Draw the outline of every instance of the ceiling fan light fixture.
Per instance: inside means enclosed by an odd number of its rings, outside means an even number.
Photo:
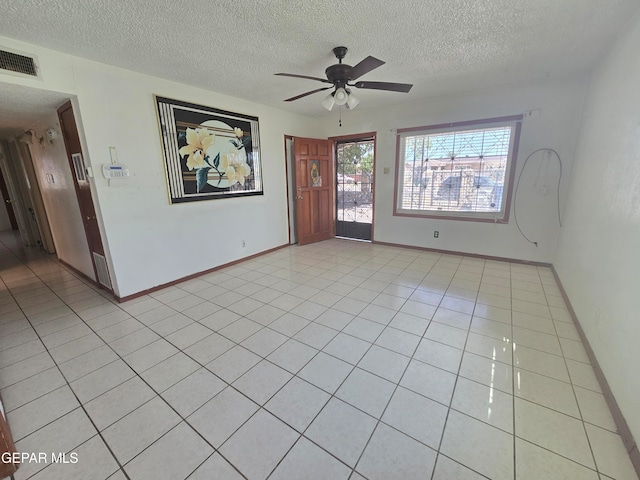
[[[347,101],[347,105],[349,109],[353,109],[360,103],[359,99],[357,99],[353,93],[349,92]]]
[[[331,111],[335,102],[334,100],[333,93],[331,93],[325,97],[321,103],[323,107],[324,107],[328,110]]]
[[[334,96],[334,100],[336,104],[341,106],[346,104],[348,100],[349,95],[348,94],[344,88],[340,87],[335,92]]]

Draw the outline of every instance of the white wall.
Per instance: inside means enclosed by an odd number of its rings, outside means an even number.
[[[289,113],[243,100],[107,66],[6,39],[0,39],[5,46],[38,55],[43,75],[43,81],[0,75],[0,80],[70,93],[73,99],[88,162],[99,172],[100,165],[109,162],[109,146],[116,146],[120,163],[127,164],[132,174],[124,187],[110,187],[98,173],[92,185],[117,293],[124,296],[277,246],[287,242],[286,191],[283,134],[318,137],[377,130],[375,239],[379,241],[522,259],[552,262],[555,250],[558,230],[554,191],[544,197],[532,188],[539,159],[533,158],[522,180],[519,198],[519,217],[523,230],[540,244],[537,248],[527,243],[519,234],[512,220],[506,225],[399,217],[392,216],[395,154],[395,129],[516,114],[538,108],[542,115],[525,120],[522,131],[518,171],[525,156],[537,148],[550,147],[558,150],[564,163],[565,183],[570,171],[586,84],[579,78],[517,88],[502,88],[437,99],[417,104],[404,104],[378,111],[362,108],[344,113],[343,128],[337,128],[337,113],[318,120]],[[153,94],[259,116],[265,195],[261,196],[169,205],[168,201]],[[433,239],[433,230],[440,230],[440,239]],[[382,175],[383,167],[390,167],[391,174]],[[552,167],[550,177],[557,174]]]
[[[512,206],[509,224],[496,224],[393,216],[394,189],[395,181],[396,129],[521,114],[530,110],[540,110],[540,116],[528,118],[523,123],[516,175],[522,170],[525,157],[538,148],[546,147],[556,149],[562,158],[564,171],[561,189],[561,202],[563,203],[573,156],[586,86],[585,78],[573,78],[536,85],[486,90],[434,99],[426,102],[401,104],[379,111],[367,110],[362,103],[356,110],[343,112],[342,128],[338,127],[338,112],[321,120],[321,133],[326,136],[334,136],[373,131],[377,131],[377,149],[376,154],[374,239],[378,241],[550,263],[554,256],[559,228],[557,216],[557,197],[555,193],[559,169],[555,161],[549,162],[549,176],[551,187],[545,196],[534,186],[540,162],[547,162],[547,155],[537,155],[531,158],[522,177],[518,197],[518,219],[523,230],[539,247],[532,246],[520,235],[514,223]],[[441,233],[438,239],[433,238],[434,229]],[[402,95],[389,92],[379,92],[380,95]],[[385,167],[389,168],[390,174],[382,174]]]
[[[46,137],[45,130],[52,127],[58,135],[52,144],[46,141],[44,149],[37,145],[32,150],[32,155],[34,166],[48,218],[58,258],[70,265],[91,278],[95,277],[72,176],[67,158],[57,115],[53,110],[50,115],[44,117],[32,126],[38,137]]]
[[[638,292],[640,285],[640,97],[639,93],[640,75],[637,48],[640,43],[640,16],[636,15],[615,46],[596,71],[590,84],[566,209],[566,217],[554,264],[594,352],[634,437],[640,440],[640,411],[637,406],[640,395],[640,378],[636,370],[640,362],[640,299]]]
[[[84,60],[0,37],[3,45],[38,55],[44,81],[26,79],[0,74],[0,80],[69,93],[73,98],[87,161],[96,173],[92,188],[116,292],[122,297],[288,243],[288,234],[284,144],[284,134],[311,136],[314,121],[309,118],[235,98]],[[264,188],[265,195],[169,205],[153,94],[251,115],[259,116]],[[127,165],[132,174],[124,186],[110,187],[100,173],[100,165],[109,162],[109,146],[116,146],[119,161]]]

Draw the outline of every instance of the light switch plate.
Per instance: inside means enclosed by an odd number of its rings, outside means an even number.
[[[116,147],[112,146],[109,147],[109,148],[111,163],[113,165],[117,165],[118,161]]]

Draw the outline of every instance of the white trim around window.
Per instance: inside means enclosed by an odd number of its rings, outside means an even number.
[[[522,119],[522,115],[403,129],[397,131],[394,215],[415,217],[508,223]]]

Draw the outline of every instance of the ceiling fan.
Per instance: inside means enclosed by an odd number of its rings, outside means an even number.
[[[274,75],[315,80],[332,85],[317,89],[283,100],[290,102],[324,90],[335,89],[322,102],[323,106],[330,111],[335,103],[341,106],[346,104],[348,108],[353,109],[359,104],[359,100],[353,95],[348,87],[391,91],[408,93],[412,89],[413,84],[364,81],[355,81],[360,77],[384,64],[384,62],[370,55],[353,67],[342,63],[342,59],[346,56],[347,48],[342,46],[334,48],[333,52],[338,59],[338,63],[330,66],[325,70],[326,79],[318,77],[285,73],[278,73]]]

